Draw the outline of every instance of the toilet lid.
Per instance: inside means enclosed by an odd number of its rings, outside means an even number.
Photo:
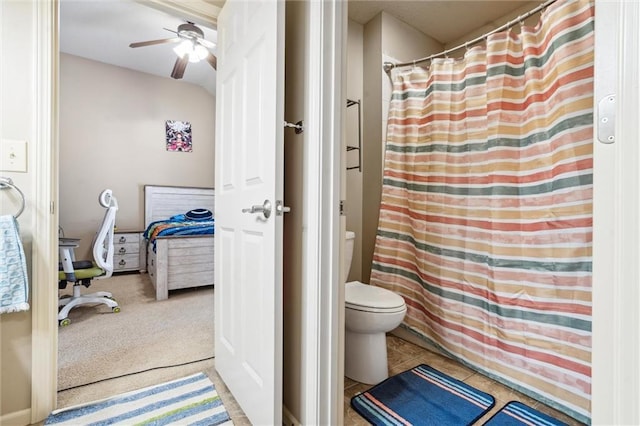
[[[355,281],[345,284],[345,303],[347,308],[369,311],[378,311],[383,310],[396,311],[405,309],[405,301],[401,296],[389,290]]]

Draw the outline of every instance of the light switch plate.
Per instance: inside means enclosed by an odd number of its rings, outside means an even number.
[[[2,139],[0,146],[0,171],[23,172],[27,172],[27,142],[7,139]]]

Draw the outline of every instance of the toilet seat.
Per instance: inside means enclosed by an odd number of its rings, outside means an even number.
[[[347,309],[351,309],[368,312],[389,313],[395,313],[405,311],[406,307],[404,299],[397,294],[389,290],[355,281],[346,283],[345,288],[345,305]]]

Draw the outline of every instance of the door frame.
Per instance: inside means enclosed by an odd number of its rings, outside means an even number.
[[[34,41],[33,58],[34,68],[34,88],[32,102],[34,106],[35,152],[33,180],[34,194],[33,243],[31,273],[31,304],[32,314],[31,353],[31,404],[30,415],[31,423],[39,423],[55,408],[57,397],[57,352],[58,348],[57,293],[57,259],[58,211],[57,207],[58,193],[58,70],[59,48],[58,25],[58,0],[43,2],[34,0]]]
[[[303,238],[303,300],[301,356],[302,402],[302,418],[298,420],[303,424],[343,424],[344,376],[344,286],[342,282],[343,255],[346,227],[346,217],[340,213],[340,204],[347,194],[342,183],[346,178],[346,146],[343,123],[346,112],[346,87],[347,15],[347,2],[343,0],[308,1],[305,102],[304,194],[304,213],[303,226],[306,232]]]
[[[640,299],[640,240],[638,221],[640,214],[640,174],[637,169],[640,158],[637,136],[640,132],[640,91],[637,86],[640,75],[640,6],[637,2],[596,0],[596,30],[594,92],[594,187],[593,206],[592,355],[592,424],[639,424],[640,410],[637,406],[640,396],[640,319],[637,306]],[[598,102],[610,94],[616,94],[615,109],[615,142],[609,145],[598,141]]]
[[[308,37],[310,50],[329,49],[322,57],[308,56],[307,82],[310,95],[306,100],[308,123],[316,122],[316,130],[307,130],[314,154],[307,153],[308,168],[305,172],[305,186],[314,199],[309,198],[306,206],[309,212],[305,220],[306,230],[304,262],[306,271],[303,282],[308,308],[303,314],[303,338],[320,350],[314,353],[305,350],[301,366],[304,376],[305,411],[311,409],[306,418],[318,419],[315,423],[334,424],[341,423],[343,409],[343,290],[339,283],[344,222],[339,212],[342,153],[342,119],[344,112],[344,59],[346,52],[347,5],[341,0],[310,2]],[[38,213],[34,221],[37,238],[34,245],[33,264],[31,412],[31,423],[42,422],[57,406],[58,341],[57,336],[57,283],[55,279],[57,266],[58,176],[59,27],[58,16],[59,0],[48,2],[33,0],[36,13],[36,47],[33,53],[36,74],[33,100],[37,114],[37,154],[34,181],[37,196],[34,202]],[[202,0],[180,3],[170,0],[154,0],[148,5],[201,22],[211,22],[212,5]],[[317,81],[308,77],[320,77]]]

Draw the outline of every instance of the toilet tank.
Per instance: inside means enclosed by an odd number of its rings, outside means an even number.
[[[343,274],[343,278],[342,282],[346,284],[349,273],[351,265],[353,254],[355,239],[355,233],[352,231],[346,231],[345,254],[345,265]]]

